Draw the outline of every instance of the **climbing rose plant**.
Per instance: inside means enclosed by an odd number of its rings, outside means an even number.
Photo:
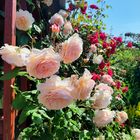
[[[74,2],[68,1],[68,10],[61,10],[54,14],[48,21],[42,16],[40,17],[40,21],[37,21],[30,11],[19,9],[17,12],[16,22],[17,34],[17,46],[13,46],[6,44],[0,48],[0,54],[3,60],[16,67],[11,73],[11,77],[16,77],[15,85],[12,86],[17,96],[13,102],[13,107],[19,111],[18,122],[16,126],[17,130],[16,134],[19,139],[24,139],[42,140],[46,139],[51,140],[70,139],[74,140],[78,139],[82,140],[101,139],[101,140],[108,139],[116,140],[117,139],[139,139],[139,129],[132,129],[129,124],[129,120],[126,110],[125,103],[123,99],[123,94],[128,91],[128,88],[122,83],[115,78],[112,67],[110,64],[110,58],[123,43],[121,37],[117,37],[113,38],[103,32],[104,26],[102,19],[105,15],[102,13],[104,9],[105,1],[98,0],[97,4],[103,7],[98,6],[94,3],[90,5],[83,0],[81,1],[75,0]],[[20,77],[26,77],[29,83],[27,92],[20,89],[19,82]],[[42,11],[43,7],[48,7],[52,5],[54,1],[45,0],[37,4],[40,14]],[[50,33],[47,32],[46,25],[49,26]],[[5,74],[1,79],[5,79],[7,74]],[[21,126],[26,123],[26,128]],[[34,5],[31,1],[30,5]]]

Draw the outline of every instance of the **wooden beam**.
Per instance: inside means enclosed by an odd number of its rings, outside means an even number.
[[[4,87],[3,104],[3,109],[4,121],[3,136],[3,140],[14,140],[15,122],[15,112],[13,108],[12,107],[12,100],[13,100],[15,96],[13,91],[11,87],[14,83],[14,79],[10,80],[8,80],[4,81]],[[16,43],[16,31],[15,27],[16,13],[16,0],[5,0],[5,20],[4,37],[4,43],[9,43],[7,44],[15,45]],[[7,73],[8,71],[13,69],[13,66],[10,65],[6,63],[4,63],[4,72]]]

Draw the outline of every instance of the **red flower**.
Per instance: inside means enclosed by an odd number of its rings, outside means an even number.
[[[93,4],[91,4],[90,7],[91,9],[95,9],[98,10],[99,8],[99,7]]]
[[[94,33],[96,34],[91,35],[88,37],[91,44],[95,44],[99,42],[98,39],[98,32]]]
[[[125,124],[123,123],[119,125],[123,128],[125,127]]]
[[[70,2],[68,9],[69,12],[73,11],[75,8],[75,6],[71,3]]]
[[[101,69],[104,69],[105,65],[104,61],[102,61],[99,65],[100,70]]]
[[[116,52],[116,48],[112,48],[110,51],[110,54],[114,54]]]
[[[113,75],[113,73],[112,69],[109,68],[108,71],[108,76],[109,74],[112,78]]]
[[[112,48],[116,48],[117,45],[115,40],[113,38],[110,43],[110,45]]]
[[[101,32],[100,35],[100,39],[105,40],[106,40],[107,37],[106,34]]]
[[[107,42],[103,42],[102,46],[104,47],[102,48],[108,48],[109,44]]]
[[[90,15],[86,16],[90,19],[92,18],[92,15]]]
[[[82,14],[86,14],[87,7],[87,3],[86,2],[82,8],[81,6],[81,12]]]
[[[101,78],[99,74],[93,73],[92,75],[92,79],[95,80],[93,81],[100,80],[100,78]]]
[[[128,92],[128,87],[126,86],[127,87],[123,87],[122,90],[123,93]]]
[[[114,38],[117,42],[117,44],[119,44],[123,42],[122,39],[122,37],[114,37]]]
[[[115,82],[115,85],[117,89],[120,89],[121,85],[121,83],[122,82],[119,81]]]
[[[110,67],[110,62],[107,62],[106,65],[108,67]]]
[[[78,27],[76,27],[73,29],[77,32],[79,32],[79,31]]]
[[[132,48],[133,44],[132,42],[128,42],[127,46],[130,48]]]
[[[117,40],[119,43],[122,43],[122,37],[118,37]]]

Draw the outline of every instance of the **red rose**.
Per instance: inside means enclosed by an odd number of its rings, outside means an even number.
[[[123,87],[122,90],[123,93],[128,92],[128,87],[126,86],[127,87]]]
[[[108,76],[109,74],[112,78],[113,75],[113,73],[112,69],[109,68],[108,71]]]
[[[107,62],[106,65],[108,67],[110,67],[110,62]]]
[[[73,11],[75,8],[75,6],[71,3],[70,2],[68,9],[69,12]]]
[[[99,65],[100,70],[101,69],[104,69],[105,65],[106,64],[102,61]]]
[[[122,43],[122,37],[118,37],[117,40],[119,43]]]
[[[88,37],[91,44],[95,44],[99,42],[98,39],[98,32],[94,33],[96,34],[91,35]]]
[[[107,37],[106,34],[101,32],[100,35],[100,39],[105,40],[106,40]]]
[[[81,12],[82,14],[86,14],[87,7],[87,3],[86,2],[82,8],[81,6]]]
[[[95,80],[93,81],[100,80],[100,75],[95,73],[93,73],[92,75],[92,79]]]
[[[121,83],[122,82],[119,81],[115,82],[115,85],[117,89],[120,89],[121,85]]]
[[[128,42],[127,46],[130,48],[132,48],[133,44],[132,42]]]
[[[114,41],[115,40],[120,43],[122,43],[122,37],[114,37]]]
[[[110,45],[112,48],[116,48],[116,44],[117,45],[115,40],[113,38],[110,43]]]
[[[93,4],[91,4],[90,7],[91,9],[95,9],[98,10],[99,8],[99,7]]]
[[[108,48],[109,44],[107,42],[103,42],[102,46],[104,47],[102,48]]]

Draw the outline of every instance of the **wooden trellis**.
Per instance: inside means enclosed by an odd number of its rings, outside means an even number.
[[[8,80],[4,81],[4,86],[3,103],[3,140],[14,140],[15,132],[15,111],[12,107],[12,100],[14,99],[15,95],[11,87],[14,83],[14,79],[10,79],[12,80]],[[4,27],[4,43],[10,44],[12,45],[16,45],[16,29],[15,25],[16,15],[16,7],[17,3],[15,2],[18,0],[5,0],[5,16]],[[64,8],[65,4],[65,0],[54,0],[54,1],[53,5],[49,8],[47,9],[46,7],[46,16],[48,12],[51,12],[53,14],[59,10],[59,9]],[[6,63],[4,63],[4,73],[6,73],[14,68],[14,67]],[[27,81],[25,80],[21,82],[25,82],[21,85],[21,89],[27,90]],[[26,9],[26,0],[21,0],[21,4],[23,9]],[[47,16],[46,18],[48,18]]]
[[[3,114],[4,118],[3,123],[3,140],[14,140],[15,122],[15,113],[14,109],[13,109],[11,104],[14,97],[15,96],[11,87],[11,83],[12,84],[14,83],[14,79],[10,79],[12,80],[8,80],[4,81],[4,87],[3,104]],[[15,27],[16,11],[16,0],[5,0],[5,21],[4,38],[4,42],[10,44],[15,45],[16,43],[16,31]],[[4,71],[5,73],[12,69],[14,67],[6,63],[4,63]]]

